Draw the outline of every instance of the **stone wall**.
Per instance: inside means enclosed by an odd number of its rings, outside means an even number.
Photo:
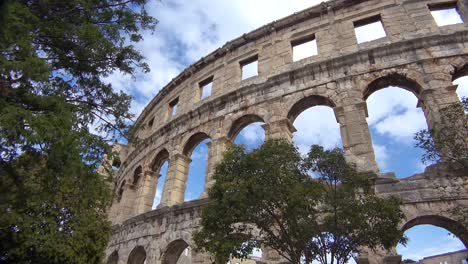
[[[233,141],[238,132],[250,123],[258,121],[264,122],[266,137],[292,139],[294,119],[303,111],[315,105],[325,105],[333,108],[340,127],[345,154],[348,160],[357,164],[360,169],[379,172],[366,119],[367,115],[366,100],[373,92],[391,85],[398,86],[411,91],[418,99],[430,128],[437,127],[440,109],[448,104],[458,101],[453,79],[467,74],[468,44],[468,23],[437,27],[428,6],[448,2],[439,0],[333,0],[308,9],[264,26],[228,43],[189,67],[162,89],[144,110],[137,122],[139,140],[121,148],[121,166],[115,177],[115,200],[108,214],[115,227],[106,255],[118,255],[119,263],[127,263],[133,249],[145,253],[146,263],[173,263],[174,257],[191,244],[191,234],[199,225],[200,211],[206,201],[202,199],[183,203],[191,151],[203,140],[210,139],[205,191],[212,183],[211,174],[228,143]],[[404,210],[408,217],[402,228],[430,221],[456,227],[448,209],[458,205],[467,206],[467,172],[438,166],[427,168],[425,173],[397,181],[393,176],[380,174],[375,190],[383,195],[399,194],[405,202]],[[388,36],[377,40],[358,44],[354,32],[354,23],[379,15]],[[292,42],[315,36],[319,54],[293,63]],[[157,210],[151,210],[161,167],[165,161],[169,162],[160,205]],[[258,76],[241,81],[241,62],[256,56],[258,60]],[[202,100],[200,83],[212,78],[213,82],[212,95]],[[456,4],[464,22],[468,17],[468,0],[458,0]],[[191,251],[193,263],[209,263],[208,256]],[[267,262],[271,263],[276,254],[265,253]],[[170,111],[177,101],[177,113],[173,117]]]

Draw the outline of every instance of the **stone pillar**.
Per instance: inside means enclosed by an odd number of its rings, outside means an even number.
[[[268,247],[263,247],[262,250],[262,257],[261,261],[264,263],[275,264],[289,263],[289,261],[282,256],[275,250]]]
[[[356,259],[356,263],[359,264],[400,264],[402,260],[402,256],[397,254],[396,252],[396,248],[393,248],[389,250],[387,250],[379,248],[374,251],[371,250],[367,248],[362,248],[361,252],[357,258]]]
[[[191,263],[193,264],[197,264],[212,263],[212,261],[211,257],[208,253],[199,251],[191,250]]]
[[[383,262],[385,264],[398,264],[402,263],[402,256],[400,255],[390,255],[392,256],[388,256],[384,257]]]
[[[169,166],[167,171],[166,180],[165,184],[164,184],[162,197],[160,207],[167,206],[171,206],[176,204],[180,204],[184,202],[184,198],[186,187],[188,171],[191,159],[182,154],[176,153],[170,160]]]
[[[136,199],[136,204],[134,214],[137,215],[150,211],[151,211],[153,205],[153,201],[156,193],[156,189],[158,180],[161,175],[151,170],[145,170],[141,178],[141,182],[139,185],[138,191]]]
[[[119,223],[121,223],[133,216],[133,212],[135,204],[136,194],[136,186],[130,183],[126,183],[123,187],[123,191],[122,196],[119,203],[118,204]]]
[[[206,143],[208,147],[208,156],[205,180],[204,190],[200,197],[201,198],[208,198],[208,191],[210,187],[214,184],[213,175],[215,171],[216,165],[223,159],[223,155],[225,151],[231,142],[229,141],[227,137],[223,137],[212,140],[211,142]]]
[[[266,140],[273,139],[278,139],[282,138],[287,140],[288,142],[292,142],[293,134],[296,130],[293,125],[289,119],[285,118],[262,125],[265,131],[265,135]]]
[[[428,127],[430,130],[455,132],[452,134],[448,134],[460,139],[460,141],[464,141],[468,132],[466,125],[465,117],[462,111],[460,111],[460,122],[453,122],[456,120],[443,120],[442,113],[443,109],[454,104],[459,103],[459,99],[456,93],[457,85],[450,85],[446,87],[425,90],[420,93],[418,105],[422,107],[425,114]],[[436,144],[443,156],[449,156],[450,149],[440,149],[443,144],[437,144],[440,142],[435,142]],[[454,134],[458,132],[458,135]],[[460,143],[464,145],[464,142]]]
[[[346,158],[348,162],[356,164],[357,168],[362,171],[369,171],[378,172],[379,170],[376,162],[369,128],[366,119],[368,115],[366,102],[361,102],[359,103],[353,104],[342,107],[338,107],[334,108],[335,115],[340,126],[341,135]]]
[[[419,98],[418,107],[422,107],[426,117],[427,124],[429,129],[433,129],[440,120],[440,110],[443,108],[455,103],[459,103],[459,99],[456,93],[457,85],[451,85],[444,88],[431,89],[425,90],[420,93]]]

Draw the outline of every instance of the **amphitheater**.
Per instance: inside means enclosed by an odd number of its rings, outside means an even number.
[[[452,80],[468,75],[468,23],[462,23],[438,27],[430,11],[456,7],[463,21],[468,21],[468,0],[332,0],[271,23],[231,41],[187,68],[162,89],[146,107],[137,120],[139,141],[120,147],[120,166],[115,176],[115,199],[109,213],[113,226],[112,236],[106,251],[107,263],[138,264],[212,263],[207,253],[187,250],[193,247],[192,234],[199,226],[202,209],[207,202],[206,191],[213,183],[212,176],[214,167],[221,158],[226,147],[244,127],[254,122],[263,121],[266,139],[283,138],[291,140],[295,129],[292,122],[303,111],[318,104],[331,107],[340,126],[341,136],[347,159],[357,164],[359,169],[376,171],[379,176],[375,183],[375,191],[380,196],[397,195],[405,202],[402,208],[406,216],[400,227],[406,230],[416,225],[429,224],[445,228],[454,234],[468,247],[468,231],[451,213],[451,208],[468,206],[468,173],[466,169],[456,169],[441,164],[427,167],[423,173],[400,179],[391,174],[379,173],[366,120],[367,112],[366,99],[377,90],[390,86],[401,87],[413,93],[418,99],[418,106],[423,110],[429,128],[436,128],[440,115],[440,109],[459,100]],[[205,139],[210,139],[204,192],[198,200],[183,202],[191,153],[196,146]],[[354,27],[380,21],[385,28],[385,37],[358,44]],[[401,257],[394,251],[376,253],[363,251],[357,259],[357,263],[400,263]],[[297,61],[293,60],[293,46],[312,40],[316,41],[319,54]],[[160,205],[153,211],[152,206],[162,163],[169,162]],[[265,247],[259,263],[279,263],[283,261],[276,252]],[[242,80],[242,66],[254,61],[258,63],[258,75]],[[211,82],[212,88],[210,96],[202,99],[203,85]]]

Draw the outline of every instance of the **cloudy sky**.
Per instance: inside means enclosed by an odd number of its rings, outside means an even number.
[[[186,67],[230,40],[270,22],[321,2],[316,0],[225,0],[221,1],[209,0],[165,0],[152,1],[148,8],[151,14],[160,21],[154,33],[145,33],[145,40],[137,46],[146,57],[151,69],[151,73],[138,75],[135,79],[116,73],[107,79],[117,89],[125,91],[133,96],[132,112],[138,115],[159,90]],[[424,166],[420,161],[421,151],[414,148],[413,134],[427,126],[421,109],[416,108],[416,97],[403,89],[392,87],[372,94],[367,101],[369,113],[368,121],[371,131],[377,161],[382,172],[395,172],[397,177],[402,178],[424,170]],[[311,144],[321,144],[328,148],[341,145],[340,131],[332,110],[326,107],[314,107],[303,112],[296,120],[294,124],[298,131],[294,136],[294,141],[302,152],[306,152]],[[426,256],[464,248],[459,240],[447,235],[448,231],[430,226],[419,226],[409,230],[406,234],[410,237],[410,244],[405,248],[399,245],[398,252],[405,258],[419,259]],[[186,195],[186,200],[196,199],[203,189],[207,152],[206,144],[200,144],[193,153]],[[253,148],[260,145],[265,137],[260,124],[254,124],[242,130],[235,142]],[[457,79],[459,95],[468,96],[468,79]],[[456,13],[442,13],[437,14],[438,24],[444,18],[448,18],[450,23],[460,22]],[[369,34],[359,35],[358,39],[362,41],[379,35],[379,25],[374,25]],[[158,184],[155,206],[160,198],[162,184]],[[161,171],[163,176],[160,183],[165,179],[166,164]]]

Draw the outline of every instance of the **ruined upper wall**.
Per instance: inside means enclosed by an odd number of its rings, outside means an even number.
[[[188,129],[186,124],[194,119],[204,122],[212,121],[258,103],[265,96],[260,92],[289,82],[289,87],[285,94],[295,92],[318,85],[326,84],[324,91],[321,87],[315,94],[327,97],[331,96],[329,89],[337,89],[338,81],[357,73],[368,73],[386,69],[396,65],[403,65],[433,58],[466,54],[463,48],[467,23],[438,27],[430,13],[429,6],[446,3],[456,3],[464,22],[468,16],[468,0],[453,1],[449,0],[334,0],[310,8],[262,27],[230,42],[189,67],[167,85],[150,103],[137,120],[138,129],[137,136],[143,140],[127,148],[120,173],[139,157],[150,151],[146,146],[155,145],[161,136],[173,138]],[[379,15],[386,31],[386,37],[372,41],[358,44],[354,33],[354,23]],[[292,43],[314,35],[318,48],[318,55],[294,62],[292,56]],[[241,81],[241,63],[255,55],[258,59],[258,76]],[[213,79],[212,95],[201,101],[199,84],[209,78]],[[170,103],[178,97],[177,115],[172,118],[169,113]],[[239,109],[229,106],[237,100],[242,102]]]
[[[222,47],[201,59],[186,69],[163,88],[144,110],[138,119],[137,124],[144,128],[137,134],[141,138],[145,138],[172,120],[169,115],[168,109],[170,101],[179,98],[177,117],[198,108],[202,105],[223,94],[233,91],[259,79],[265,80],[270,77],[305,64],[324,61],[337,57],[393,42],[415,38],[433,33],[438,33],[445,29],[437,27],[429,11],[428,4],[454,2],[437,0],[427,1],[403,0],[336,0],[323,3],[277,21],[273,22],[227,43]],[[387,36],[378,40],[360,44],[356,42],[353,23],[380,14]],[[291,42],[312,35],[316,37],[318,48],[318,55],[298,62],[292,62],[292,53]],[[241,82],[240,62],[253,56],[258,56],[259,62],[259,76]],[[208,99],[200,100],[199,83],[210,77],[214,78],[212,94]],[[466,9],[466,3],[457,2],[462,15]]]

